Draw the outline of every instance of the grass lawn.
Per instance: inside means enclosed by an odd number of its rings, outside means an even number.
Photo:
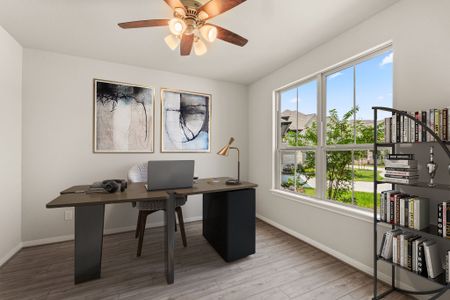
[[[373,170],[367,170],[359,169],[355,169],[355,181],[373,182]],[[378,180],[382,180],[384,178],[379,174],[382,172],[378,171]]]
[[[373,193],[367,192],[361,192],[355,191],[354,193],[355,197],[355,201],[358,207],[373,209]],[[305,190],[304,194],[310,196],[316,196],[315,192],[316,193],[314,188],[305,188]],[[350,199],[351,199],[351,192],[349,192],[345,194],[343,198]],[[380,202],[380,196],[378,193],[377,198],[377,205],[379,208]],[[349,203],[344,201],[340,200],[335,200],[339,202],[347,203]]]

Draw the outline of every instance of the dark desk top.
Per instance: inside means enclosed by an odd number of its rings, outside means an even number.
[[[179,195],[189,195],[229,191],[254,188],[258,185],[247,182],[243,182],[238,185],[226,185],[225,181],[230,178],[208,178],[198,180],[192,188],[171,190],[151,191],[146,190],[144,183],[129,183],[126,191],[114,193],[84,193],[88,189],[88,185],[84,185],[74,186],[62,191],[60,196],[50,202],[45,206],[48,208],[55,208],[107,204],[125,203],[145,201],[165,200],[169,197],[168,192],[174,192]]]
[[[206,178],[204,179],[200,179],[194,184],[192,188],[180,189],[174,190],[176,194],[183,195],[190,195],[210,193],[219,192],[231,191],[235,190],[248,189],[257,187],[257,185],[253,183],[247,182],[242,182],[238,185],[226,185],[225,181],[231,178]]]

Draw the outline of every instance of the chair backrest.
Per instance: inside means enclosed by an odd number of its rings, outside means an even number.
[[[137,164],[130,168],[128,172],[128,180],[133,183],[146,182],[147,182],[148,172],[148,164],[146,161],[145,163],[141,163]]]

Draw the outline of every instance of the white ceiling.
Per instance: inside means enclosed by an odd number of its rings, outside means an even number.
[[[191,56],[181,57],[178,50],[173,52],[166,45],[162,39],[168,34],[168,28],[162,27],[124,30],[115,25],[119,22],[155,18],[171,18],[171,9],[161,0],[0,0],[0,24],[26,48],[33,48],[162,70],[246,84],[253,82],[275,70],[396,2],[398,0],[250,0],[210,21],[250,39],[244,49],[218,40],[210,46],[207,54],[201,57]]]

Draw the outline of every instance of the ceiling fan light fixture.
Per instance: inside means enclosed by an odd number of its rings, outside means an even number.
[[[172,18],[169,22],[169,29],[173,35],[179,35],[183,34],[187,27],[186,23],[182,19],[178,18]]]
[[[200,30],[200,31],[202,35],[205,40],[211,43],[215,41],[217,37],[217,34],[218,32],[216,27],[209,25],[204,25]]]
[[[184,8],[178,7],[177,6],[174,10],[175,14],[177,14],[177,15],[185,17],[186,16],[186,12]]]
[[[165,39],[164,39],[168,47],[172,50],[174,50],[178,47],[180,43],[180,39],[178,37],[171,34],[167,36],[166,35]]]
[[[197,56],[201,56],[205,54],[207,52],[207,48],[205,43],[200,39],[197,39],[197,41],[195,41],[193,47],[194,45],[194,51]]]
[[[201,11],[198,13],[198,17],[200,20],[204,20],[208,18],[209,16],[205,11]]]

